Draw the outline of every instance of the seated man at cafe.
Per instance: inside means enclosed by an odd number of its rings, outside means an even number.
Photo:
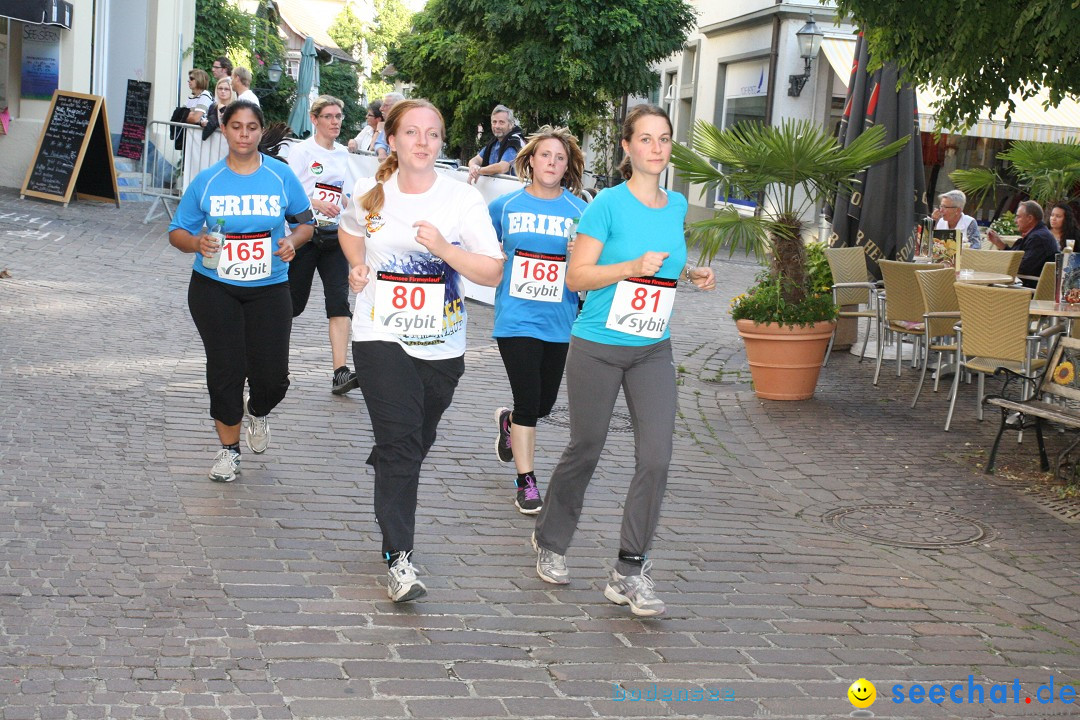
[[[1054,261],[1056,253],[1060,250],[1057,240],[1043,222],[1043,210],[1037,202],[1031,200],[1021,201],[1016,211],[1016,223],[1022,237],[1010,249],[1023,252],[1018,274],[1038,278],[1045,263]],[[1008,249],[995,231],[991,229],[987,236],[988,241],[1000,249]],[[1036,280],[1023,279],[1024,286],[1035,288]]]
[[[938,199],[938,207],[934,210],[932,217],[935,222],[935,230],[953,230],[960,229],[963,233],[969,247],[979,249],[981,245],[981,240],[978,224],[975,218],[963,212],[966,202],[966,196],[961,190],[952,190],[940,195]]]

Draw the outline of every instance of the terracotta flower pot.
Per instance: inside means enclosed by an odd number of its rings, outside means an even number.
[[[743,338],[756,394],[763,399],[780,400],[804,400],[813,396],[826,348],[835,323],[831,322],[819,322],[806,327],[790,327],[769,323],[762,325],[746,319],[736,321],[739,334]]]

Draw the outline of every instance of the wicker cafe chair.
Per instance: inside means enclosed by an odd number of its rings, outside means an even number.
[[[1009,251],[966,249],[960,254],[960,269],[982,272],[1005,274],[1015,278],[1023,255],[1023,251]]]
[[[826,248],[824,252],[833,277],[832,294],[834,303],[841,307],[853,305],[858,307],[854,310],[842,310],[837,314],[841,318],[860,318],[866,318],[867,326],[859,361],[863,361],[873,319],[877,316],[876,303],[876,284],[870,281],[864,248],[860,247],[846,247],[844,248]],[[826,367],[835,340],[836,328],[834,328],[822,365]],[[863,305],[866,309],[858,309]]]
[[[1029,377],[1047,362],[1038,356],[1044,334],[1029,335],[1029,308],[1032,295],[1031,288],[996,288],[957,283],[955,289],[960,308],[962,330],[959,334],[958,362],[953,380],[949,409],[944,430],[949,431],[958,393],[962,368],[978,375],[977,418],[982,421],[985,374],[993,374],[1000,366]],[[1043,333],[1057,332],[1056,328]]]
[[[1055,301],[1056,277],[1055,279],[1056,265],[1054,262],[1046,262],[1037,280],[1037,284],[1035,290],[1034,300],[1041,301]]]
[[[921,344],[925,329],[923,319],[924,308],[922,296],[917,283],[915,272],[923,270],[936,270],[945,267],[939,264],[916,264],[907,262],[880,260],[878,262],[883,278],[886,297],[884,303],[884,328],[893,333],[896,345],[897,377],[901,375],[903,336],[911,336],[917,344],[915,358],[919,357],[918,348]],[[879,341],[876,367],[873,384],[877,386],[884,352],[885,341]],[[879,326],[879,334],[883,330]]]
[[[945,353],[954,354],[957,350],[955,327],[960,319],[959,305],[954,287],[956,278],[955,271],[949,267],[939,270],[918,270],[915,274],[923,300],[924,308],[923,320],[924,324],[924,353],[920,378],[911,406],[915,407],[924,385],[931,352],[938,352],[934,386],[934,392],[938,392],[942,368],[942,358]]]

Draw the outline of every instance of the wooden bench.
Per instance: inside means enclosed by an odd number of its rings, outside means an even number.
[[[983,400],[985,404],[999,407],[1001,414],[1001,423],[984,472],[992,475],[1001,438],[1007,426],[1019,431],[1034,426],[1040,454],[1040,466],[1043,471],[1050,470],[1042,432],[1044,421],[1073,430],[1080,430],[1080,340],[1061,334],[1054,346],[1049,361],[1039,376],[1030,378],[1005,368],[998,368],[994,375],[1005,377],[1000,395],[987,395]],[[1080,443],[1079,435],[1057,456],[1054,469],[1055,476],[1060,476],[1063,459]],[[1010,416],[1018,413],[1018,418],[1010,423]]]

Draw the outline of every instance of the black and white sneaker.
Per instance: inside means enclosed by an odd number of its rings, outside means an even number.
[[[516,494],[515,505],[521,514],[530,515],[534,515],[539,514],[543,505],[540,493],[537,485],[536,478],[531,474],[527,474],[525,480],[525,487],[519,487]]]
[[[347,393],[359,386],[358,378],[355,372],[353,372],[346,366],[340,366],[334,373],[332,383],[332,393],[336,395],[342,395]]]
[[[389,569],[387,591],[388,597],[395,603],[413,600],[426,595],[426,587],[417,577],[417,571],[410,558],[412,550],[408,552],[401,553]]]
[[[510,429],[511,425],[511,409],[504,407],[500,407],[495,412],[494,418],[497,424],[498,435],[496,445],[496,451],[498,460],[505,464],[513,462],[513,450],[512,450]]]

